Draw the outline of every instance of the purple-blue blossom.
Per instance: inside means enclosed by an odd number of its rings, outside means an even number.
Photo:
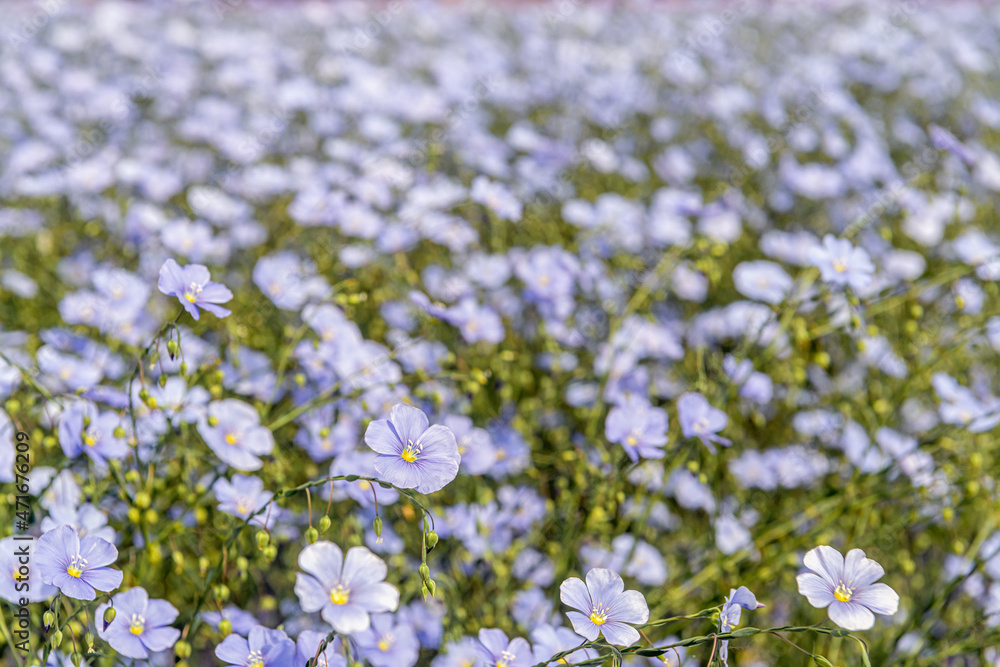
[[[203,309],[221,318],[230,315],[231,311],[218,305],[230,301],[233,297],[232,292],[224,285],[210,281],[210,273],[206,266],[196,264],[180,267],[174,259],[167,259],[159,271],[158,289],[165,295],[177,297],[183,308],[196,320],[200,320],[200,309]]]
[[[215,648],[215,655],[226,664],[238,667],[294,667],[296,652],[295,644],[284,631],[270,629],[257,625],[252,628],[246,638],[233,633],[229,635]]]
[[[112,597],[116,614],[111,623],[106,626],[100,621],[96,623],[98,636],[108,642],[118,653],[130,658],[143,660],[149,658],[151,653],[166,651],[175,645],[181,634],[180,630],[169,626],[176,620],[179,613],[175,607],[165,600],[150,599],[146,590],[140,587],[135,587]],[[104,603],[96,609],[95,618],[101,619],[109,605]]]
[[[459,469],[461,458],[454,433],[447,426],[438,425],[430,426],[426,415],[419,409],[398,403],[391,409],[389,418],[375,421],[369,424],[365,434],[365,443],[378,454],[374,463],[380,477],[401,488],[414,488],[421,493],[431,493],[441,489],[455,478]]]
[[[399,591],[384,580],[388,570],[385,562],[364,546],[351,547],[345,555],[338,546],[328,541],[320,541],[306,547],[299,555],[298,565],[304,571],[296,574],[295,592],[304,611],[308,613],[321,612],[322,618],[339,633],[352,634],[366,630],[370,624],[370,614],[395,611],[399,602]]]
[[[732,445],[732,441],[717,434],[728,425],[728,416],[722,410],[712,407],[702,394],[694,392],[688,392],[678,397],[677,402],[678,415],[683,435],[688,438],[697,437],[712,452],[716,452],[713,443],[717,443],[727,447]]]
[[[799,574],[797,578],[799,592],[815,607],[828,609],[829,618],[839,626],[850,631],[869,630],[875,623],[875,614],[891,616],[895,614],[899,605],[899,595],[885,583],[876,583],[885,573],[883,568],[875,561],[866,557],[864,551],[857,549],[850,550],[845,558],[840,552],[829,546],[824,545],[813,548],[805,555],[803,562],[809,572]]]
[[[594,568],[586,574],[586,582],[572,576],[560,585],[560,600],[575,611],[566,612],[575,632],[592,642],[602,635],[608,643],[620,646],[630,646],[639,641],[640,635],[633,625],[647,623],[650,612],[643,596],[639,591],[625,591],[622,577],[610,569]]]
[[[47,532],[38,540],[35,553],[35,563],[39,570],[43,582],[57,587],[68,597],[80,600],[95,600],[97,591],[110,593],[119,587],[123,578],[123,572],[107,567],[118,560],[118,551],[115,546],[104,540],[93,536],[86,536],[81,539],[72,527],[63,525]]]

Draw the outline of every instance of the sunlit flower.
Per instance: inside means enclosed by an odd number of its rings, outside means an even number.
[[[884,569],[874,560],[866,558],[864,551],[857,549],[850,550],[845,558],[834,548],[823,545],[810,550],[803,559],[805,566],[812,571],[797,576],[799,592],[816,608],[828,608],[829,618],[839,626],[850,631],[867,630],[874,626],[875,619],[874,614],[893,615],[898,609],[899,595],[885,583],[874,583],[884,575]]]
[[[639,632],[631,625],[646,623],[650,614],[643,594],[637,591],[625,591],[622,577],[611,570],[595,567],[586,574],[586,583],[575,577],[565,580],[560,587],[560,600],[577,611],[567,612],[575,632],[593,642],[601,635],[611,644],[622,646],[630,646],[640,640]]]

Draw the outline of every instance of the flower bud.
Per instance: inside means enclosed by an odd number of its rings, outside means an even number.
[[[158,382],[161,388],[165,387],[165,386],[167,382],[167,378],[165,374],[161,374],[158,379]]]
[[[436,595],[435,594],[436,589],[436,585],[434,581],[429,579],[426,583],[426,586],[432,596]]]
[[[57,649],[61,646],[63,638],[63,633],[58,629],[52,634],[51,641],[51,645],[53,649]]]
[[[139,393],[139,397],[141,401],[146,402],[149,397],[149,391],[144,388],[142,389],[141,389]]]
[[[207,422],[210,427],[215,427],[218,423],[218,418],[214,416],[210,416],[207,418]]]
[[[103,617],[104,627],[105,632],[108,627],[114,620],[116,616],[116,611],[114,607],[109,606],[105,611]]]
[[[151,499],[150,494],[144,491],[139,491],[135,496],[134,504],[141,509],[145,509],[149,507],[151,503]]]
[[[55,614],[51,610],[47,610],[43,615],[43,623],[47,631],[55,622]]]
[[[324,515],[319,521],[319,529],[320,533],[325,533],[330,527],[332,522],[328,515]]]
[[[135,507],[131,507],[128,511],[127,515],[130,522],[136,524],[140,523],[141,519],[141,512],[139,508]]]
[[[256,534],[256,542],[259,549],[263,549],[269,545],[270,539],[269,534],[265,531],[261,531]]]
[[[322,438],[327,438],[330,434],[330,429],[327,427],[322,427],[319,432],[319,436]]]
[[[377,537],[381,537],[382,531],[382,525],[383,525],[381,517],[376,516],[373,522],[373,526],[375,533]]]
[[[426,584],[421,585],[421,593],[424,600],[426,600],[429,592],[428,588]]]
[[[276,559],[277,555],[277,547],[273,545],[268,545],[263,551],[265,559],[270,562]]]
[[[124,438],[126,436],[126,432],[123,427],[119,425],[114,429],[113,434],[115,438],[120,439]]]
[[[71,661],[74,667],[80,667],[82,661],[82,657],[79,652],[73,652],[71,655]]]
[[[237,569],[241,571],[245,571],[249,569],[249,562],[246,557],[239,556],[236,561],[236,565]]]
[[[183,361],[180,365],[179,371],[182,376],[187,375],[188,367],[187,363]]]
[[[159,516],[157,511],[153,509],[147,509],[144,515],[144,519],[148,525],[154,525],[158,522]]]
[[[813,659],[815,663],[821,667],[834,667],[830,661],[824,657],[819,655],[813,655]]]
[[[174,650],[175,654],[178,658],[185,659],[190,656],[192,651],[191,646],[189,643],[183,640],[179,640],[174,646]]]
[[[310,526],[306,532],[306,539],[309,544],[314,544],[318,540],[319,534],[316,528]]]
[[[427,545],[428,549],[433,549],[438,542],[438,535],[433,530],[427,534]]]
[[[172,361],[176,357],[179,347],[176,341],[173,340],[169,340],[166,347],[169,355]]]
[[[90,632],[85,633],[84,643],[86,644],[88,653],[94,653],[94,635]]]
[[[220,621],[218,628],[220,632],[224,636],[228,636],[232,631],[232,624],[230,620],[225,618]]]
[[[421,577],[422,581],[427,582],[429,578],[429,572],[430,574],[429,568],[426,563],[419,565],[418,571]]]
[[[21,403],[16,399],[11,398],[6,402],[5,407],[6,411],[11,414],[15,414],[20,411],[21,407]]]
[[[157,409],[158,405],[158,400],[154,397],[150,396],[145,402],[147,406],[151,409]]]
[[[228,600],[230,596],[230,589],[224,584],[219,584],[214,587],[214,593],[216,597],[219,601],[224,602]]]

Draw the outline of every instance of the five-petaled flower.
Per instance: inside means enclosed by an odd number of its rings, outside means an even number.
[[[478,635],[480,644],[476,647],[480,657],[488,667],[530,667],[534,661],[530,646],[527,641],[522,638],[509,639],[505,632],[499,629],[489,629],[485,628],[479,630]]]
[[[226,286],[211,281],[209,269],[202,265],[188,265],[182,268],[174,259],[167,259],[159,271],[158,289],[164,294],[177,297],[184,309],[197,321],[200,317],[199,307],[221,318],[230,315],[231,311],[216,304],[229,302],[234,296]]]
[[[250,631],[247,638],[231,633],[216,647],[215,655],[226,663],[240,667],[293,667],[296,654],[296,646],[283,630],[271,630],[257,624]]]
[[[382,478],[400,488],[414,488],[421,493],[430,493],[441,489],[455,478],[459,469],[461,458],[454,433],[447,427],[440,425],[428,426],[428,419],[420,409],[398,403],[391,409],[389,419],[372,421],[366,430],[365,441],[371,449],[378,453],[374,463],[376,471]]]
[[[118,552],[115,546],[100,538],[88,535],[81,539],[71,526],[62,525],[45,533],[37,543],[38,566],[43,582],[58,587],[66,597],[82,600],[95,600],[97,591],[110,592],[118,588],[123,578],[123,572],[106,567],[117,560]]]
[[[97,634],[117,651],[127,657],[137,659],[147,659],[150,652],[164,651],[172,647],[180,637],[180,631],[169,626],[178,616],[178,610],[167,601],[156,599],[150,600],[146,591],[140,587],[136,587],[114,596],[113,601],[116,612],[114,620],[105,628],[102,622],[97,622]],[[95,618],[102,618],[108,604],[102,604],[96,611]]]
[[[625,591],[623,578],[612,570],[601,568],[593,568],[586,574],[586,584],[578,578],[573,577],[564,581],[560,588],[560,598],[563,603],[579,611],[566,612],[576,633],[594,642],[600,634],[611,644],[628,647],[641,639],[638,631],[629,624],[642,624],[648,620],[649,610],[643,595],[637,591]]]
[[[898,609],[899,595],[885,583],[874,583],[884,575],[884,569],[875,561],[866,557],[864,551],[857,549],[850,550],[845,558],[834,548],[823,545],[810,550],[804,557],[804,564],[811,572],[799,574],[797,578],[799,592],[816,608],[828,608],[829,619],[846,630],[857,631],[870,629],[875,623],[874,612],[883,615],[894,615]]]
[[[366,630],[370,624],[370,613],[394,611],[399,603],[399,591],[384,581],[387,571],[386,563],[364,546],[356,546],[348,550],[345,556],[338,546],[328,541],[319,541],[305,548],[299,555],[298,563],[303,572],[296,575],[295,591],[304,612],[322,611],[322,616],[338,633],[349,634]]]

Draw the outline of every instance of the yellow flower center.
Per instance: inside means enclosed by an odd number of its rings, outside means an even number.
[[[95,437],[92,434],[88,433],[83,437],[84,444],[91,447],[95,445],[96,441]]]
[[[226,433],[225,438],[226,442],[230,445],[236,445],[238,442],[238,436],[233,433]]]
[[[627,437],[627,443],[632,446],[636,445],[637,441],[636,437],[635,437],[631,435]]]
[[[196,283],[191,283],[188,288],[184,293],[184,297],[190,302],[195,303],[197,296],[203,291],[203,286],[199,285]]]
[[[495,663],[495,667],[509,667],[510,663],[515,659],[514,655],[507,651],[502,651],[500,659]]]
[[[606,623],[608,611],[602,604],[599,604],[593,608],[589,619],[596,625],[600,626]]]
[[[67,574],[75,578],[79,578],[81,577],[87,562],[82,556],[78,555],[72,559],[67,567]]]
[[[402,459],[409,463],[415,462],[422,449],[422,445],[415,443],[409,439],[401,454]]]
[[[379,640],[377,645],[380,651],[388,651],[393,646],[394,642],[394,637],[391,635],[383,635]]]
[[[331,602],[337,605],[342,605],[347,604],[349,597],[349,591],[342,585],[338,583],[331,591],[330,596]]]
[[[145,618],[137,614],[133,614],[131,619],[130,628],[130,632],[134,635],[140,635],[144,630]]]
[[[842,273],[846,271],[847,267],[846,263],[841,260],[837,260],[833,262],[833,267],[838,273]]]
[[[264,663],[263,658],[261,651],[252,651],[248,656],[245,663],[246,667],[264,667]]]
[[[835,588],[834,597],[841,602],[849,602],[853,594],[853,589],[849,588],[842,582]]]

